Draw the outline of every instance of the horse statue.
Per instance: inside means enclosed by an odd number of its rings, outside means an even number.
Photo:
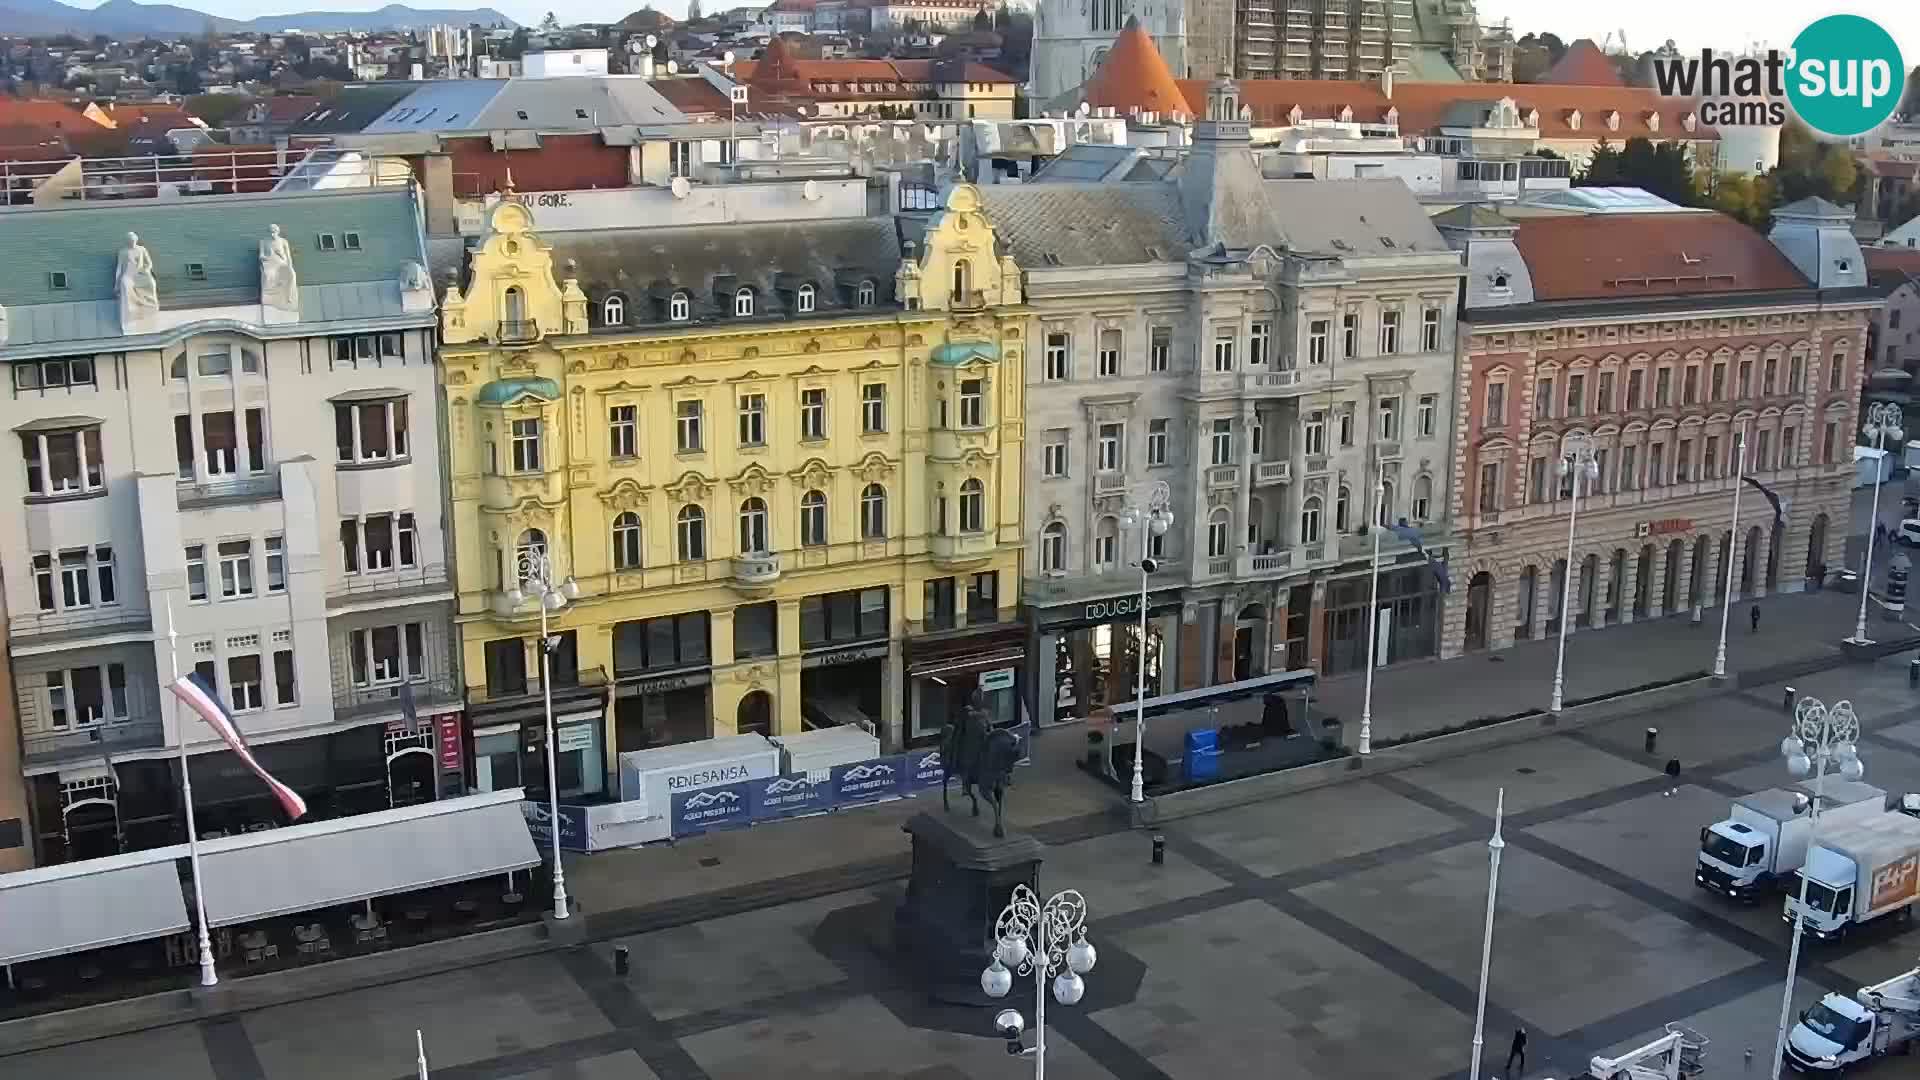
[[[1011,731],[990,727],[980,694],[976,692],[969,704],[944,730],[941,747],[943,810],[951,810],[948,781],[957,776],[971,804],[972,816],[980,816],[980,800],[983,796],[994,810],[993,836],[1004,839],[1004,803],[1006,789],[1011,785],[1014,768],[1021,756],[1020,738]]]

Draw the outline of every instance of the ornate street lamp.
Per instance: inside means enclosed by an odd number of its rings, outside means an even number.
[[[569,917],[560,842],[562,822],[558,810],[556,751],[557,735],[553,710],[551,656],[558,642],[549,629],[550,612],[560,610],[581,594],[578,583],[570,576],[560,583],[554,583],[552,565],[544,545],[529,545],[516,553],[516,586],[506,595],[516,608],[528,599],[527,589],[537,590],[541,616],[541,683],[544,708],[546,756],[553,869],[553,908],[555,920],[563,920]]]
[[[981,977],[981,987],[991,998],[1003,998],[1012,990],[1015,974],[1033,977],[1035,990],[1035,1046],[1026,1049],[1020,1042],[1027,1022],[1018,1009],[1004,1009],[995,1017],[995,1031],[1007,1040],[1009,1054],[1032,1057],[1035,1062],[1035,1080],[1045,1080],[1045,1003],[1048,979],[1052,979],[1052,995],[1061,1005],[1076,1005],[1086,992],[1083,976],[1094,968],[1098,956],[1085,931],[1087,904],[1078,890],[1064,890],[1041,903],[1029,887],[1020,883],[996,921],[996,948]]]

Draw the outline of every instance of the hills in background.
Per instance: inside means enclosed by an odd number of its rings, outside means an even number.
[[[518,26],[512,19],[494,9],[420,9],[394,3],[371,12],[308,11],[264,16],[249,20],[226,19],[172,4],[143,4],[127,0],[110,0],[95,9],[76,8],[55,0],[0,0],[0,31],[15,35],[48,35],[66,33],[82,36],[104,34],[114,37],[196,35],[210,28],[226,32],[276,32],[291,29],[325,32],[419,28],[440,24],[463,26],[469,24]]]

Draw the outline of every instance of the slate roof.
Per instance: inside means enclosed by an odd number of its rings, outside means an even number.
[[[980,188],[984,211],[998,236],[1019,265],[1030,268],[1166,262],[1182,263],[1191,247],[1182,219],[1182,206],[1175,188],[1163,183],[1058,183],[1025,185],[990,185]]]
[[[564,274],[569,260],[589,301],[592,328],[603,331],[604,299],[616,292],[626,299],[624,328],[672,325],[667,314],[671,296],[679,290],[688,293],[692,323],[762,322],[812,318],[856,311],[858,284],[871,280],[875,287],[874,311],[894,306],[893,280],[901,259],[901,241],[891,218],[869,218],[556,233],[549,236],[557,272]],[[738,318],[733,315],[732,296],[740,286],[755,290],[755,316]],[[794,311],[794,294],[803,282],[815,286],[815,311],[809,316]]]
[[[289,135],[347,134],[357,133],[380,118],[397,102],[415,91],[421,83],[394,81],[371,84],[355,84],[342,87],[332,101],[315,101],[312,109],[290,125]]]
[[[634,124],[678,124],[688,117],[638,75],[590,75],[553,79],[457,79],[415,84],[413,92],[389,104],[386,110],[360,130],[368,135],[439,131],[588,131]]]
[[[1286,180],[1265,180],[1267,197],[1291,250],[1348,256],[1385,256],[1451,251],[1432,221],[1401,181],[1394,179],[1336,180]]]
[[[1520,222],[1515,242],[1527,265],[1537,301],[1609,299],[1804,289],[1812,285],[1765,236],[1722,214],[1625,214],[1534,218]]]

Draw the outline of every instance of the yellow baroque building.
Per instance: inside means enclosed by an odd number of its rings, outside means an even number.
[[[975,188],[961,185],[926,222],[868,216],[540,234],[527,207],[501,202],[444,298],[441,353],[461,636],[479,787],[517,784],[522,751],[542,722],[539,588],[520,582],[522,567],[545,560],[551,577],[552,681],[563,796],[604,794],[619,752],[750,731],[779,736],[834,723],[871,727],[889,749],[935,737],[947,716],[978,691],[999,721],[1015,722],[1025,677],[1019,604],[1024,303],[1019,269],[998,251]]]

